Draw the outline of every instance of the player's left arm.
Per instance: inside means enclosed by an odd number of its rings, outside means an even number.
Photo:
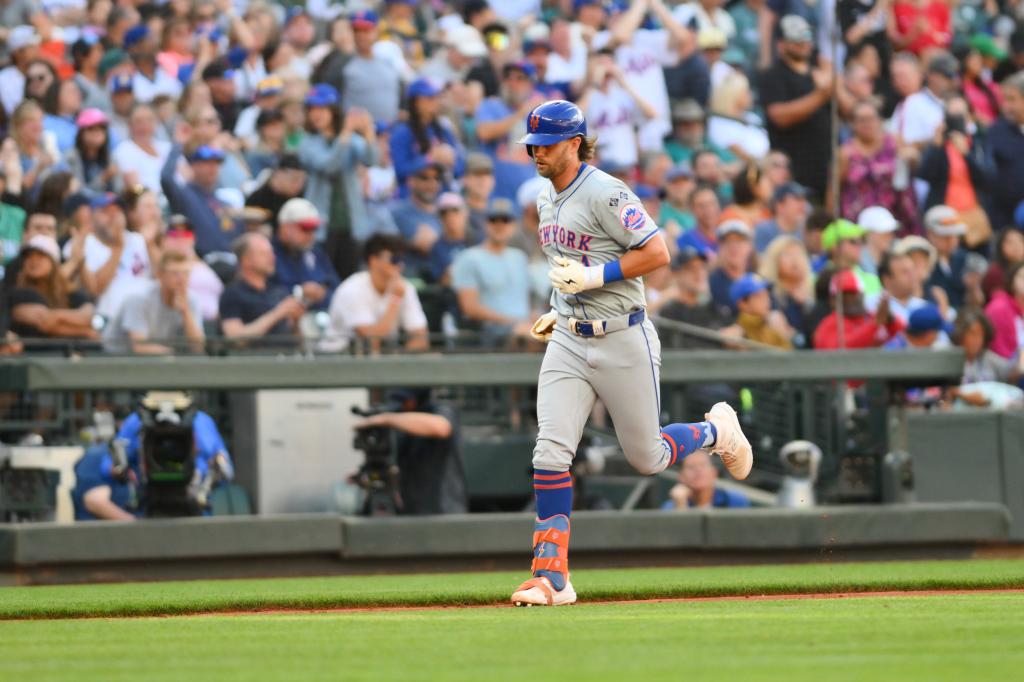
[[[561,256],[555,258],[556,266],[549,271],[549,276],[552,286],[564,294],[574,294],[587,290],[599,288],[614,282],[643,276],[670,263],[670,257],[667,245],[658,229],[651,236],[638,246],[632,248],[620,259],[606,263],[592,266],[585,266],[579,262],[573,261]]]

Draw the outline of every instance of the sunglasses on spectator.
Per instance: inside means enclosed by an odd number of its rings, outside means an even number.
[[[46,73],[37,73],[35,74],[29,74],[27,77],[29,81],[42,81],[46,80],[50,75]]]

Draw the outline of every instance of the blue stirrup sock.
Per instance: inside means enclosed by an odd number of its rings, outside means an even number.
[[[572,478],[570,473],[535,469],[534,484],[537,512],[533,542],[534,557],[531,569],[533,576],[547,578],[557,591],[565,588],[568,572],[568,564],[567,559],[570,524],[569,518],[572,507]]]
[[[662,428],[662,437],[670,449],[671,457],[670,466],[698,449],[712,447],[717,439],[717,430],[711,422],[704,422],[684,424],[680,423],[670,424]]]

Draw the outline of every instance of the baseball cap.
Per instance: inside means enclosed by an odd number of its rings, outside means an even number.
[[[727,219],[717,226],[715,233],[717,241],[721,241],[726,237],[733,234],[737,234],[751,240],[753,236],[750,226],[742,220],[733,218],[734,219]]]
[[[204,81],[223,78],[228,79],[233,78],[234,72],[229,66],[226,61],[220,60],[216,60],[205,67],[202,72],[202,80]]]
[[[441,88],[430,78],[424,77],[415,80],[408,86],[407,93],[407,98],[422,97],[434,97],[441,93]]]
[[[207,145],[201,145],[191,152],[186,159],[190,162],[203,161],[211,161],[222,162],[225,158],[225,154],[222,150],[211,147]]]
[[[120,205],[120,200],[113,192],[106,192],[101,194],[94,196],[90,202],[91,209],[101,209],[115,204]]]
[[[861,239],[865,234],[865,230],[860,226],[848,220],[842,219],[838,219],[829,224],[822,233],[821,242],[823,250],[830,251],[841,241]]]
[[[409,169],[409,176],[415,176],[421,174],[423,171],[431,169],[435,170],[442,175],[444,174],[445,168],[442,164],[431,161],[425,157],[420,157],[413,161]]]
[[[109,124],[109,120],[105,113],[99,109],[90,107],[83,110],[79,113],[76,119],[76,126],[80,129]]]
[[[102,56],[98,68],[99,74],[103,79],[113,69],[126,61],[127,56],[124,50],[119,47],[113,47],[105,51]]]
[[[89,53],[94,45],[98,43],[100,39],[95,33],[89,32],[83,32],[79,38],[71,45],[71,53],[72,57],[79,58],[83,57]]]
[[[460,209],[464,207],[465,203],[463,199],[459,194],[452,192],[445,192],[440,195],[437,204],[438,211],[441,212],[452,209]]]
[[[938,236],[960,236],[966,234],[967,228],[956,210],[946,205],[937,205],[928,210],[924,216],[924,224],[927,231]]]
[[[675,103],[672,107],[671,114],[673,121],[684,122],[690,122],[703,121],[705,117],[705,111],[696,100],[688,98]]]
[[[41,39],[34,27],[27,25],[20,25],[12,28],[8,36],[7,43],[8,51],[13,52],[23,48],[40,44]]]
[[[373,10],[365,9],[354,12],[349,18],[353,28],[358,29],[371,29],[376,27],[379,21],[378,16]]]
[[[985,33],[977,33],[972,35],[968,42],[971,48],[978,51],[981,55],[1001,60],[1006,58],[1007,52],[997,44],[993,36]]]
[[[283,170],[305,170],[305,168],[297,154],[290,152],[282,154],[275,168]]]
[[[446,34],[445,43],[447,47],[455,49],[464,56],[473,58],[484,57],[487,53],[487,49],[479,32],[474,26],[464,24],[449,30]]]
[[[537,22],[527,27],[522,36],[524,53],[528,53],[532,49],[537,46],[550,47],[550,28],[542,22]]]
[[[320,83],[314,85],[310,91],[306,94],[305,103],[308,106],[321,106],[326,107],[335,106],[339,103],[340,99],[337,89],[330,85],[324,83]]]
[[[917,235],[909,235],[897,241],[892,250],[894,255],[906,256],[916,252],[921,252],[927,254],[931,268],[933,268],[937,260],[937,252],[934,246],[925,238]]]
[[[687,245],[681,247],[671,263],[670,268],[674,271],[678,270],[697,258],[707,263],[707,256],[701,251],[692,246]]]
[[[779,23],[782,39],[791,42],[811,42],[813,39],[813,33],[810,25],[806,19],[799,15],[792,14],[782,17]]]
[[[278,223],[297,223],[305,230],[313,230],[318,228],[321,224],[321,217],[316,207],[308,199],[297,197],[288,200],[282,207],[278,215]]]
[[[909,313],[906,331],[907,335],[916,336],[935,331],[945,331],[948,333],[952,333],[952,325],[949,325],[943,318],[940,309],[934,303],[927,303]]]
[[[281,78],[277,76],[270,76],[260,80],[257,84],[255,92],[255,97],[265,97],[280,94],[283,89],[283,82]]]
[[[666,181],[671,182],[680,179],[692,179],[694,176],[693,170],[688,163],[683,162],[672,166],[666,173]]]
[[[112,94],[124,93],[133,91],[133,87],[132,76],[125,74],[121,74],[113,77],[110,82],[109,87]]]
[[[150,35],[149,27],[145,24],[138,24],[128,29],[124,34],[122,45],[125,50],[129,50],[138,43],[142,41]]]
[[[230,69],[241,69],[250,53],[248,49],[242,46],[234,46],[229,49],[225,57],[228,65]]]
[[[830,282],[830,292],[833,296],[839,293],[863,293],[863,288],[860,280],[852,270],[843,270],[836,273],[832,278]]]
[[[635,186],[634,190],[638,198],[642,200],[659,198],[659,192],[658,188],[645,184],[640,184]]]
[[[60,249],[56,239],[47,235],[36,234],[21,246],[20,252],[23,254],[30,251],[37,251],[48,255],[56,263],[60,263]]]
[[[769,286],[768,282],[756,274],[751,273],[747,273],[731,284],[729,292],[730,299],[733,304],[745,299],[754,294],[767,289]]]
[[[727,46],[728,41],[724,32],[718,28],[711,25],[700,30],[697,37],[698,48],[701,50],[715,49],[722,50]]]
[[[895,231],[899,228],[899,223],[894,217],[889,210],[881,206],[871,206],[861,211],[857,218],[857,224],[868,232],[879,233],[890,233]]]
[[[84,206],[90,206],[91,200],[89,196],[81,191],[70,195],[63,202],[61,211],[64,218],[70,217],[80,208]]]
[[[506,63],[502,70],[502,75],[504,79],[513,71],[518,71],[522,73],[532,80],[535,78],[536,73],[536,69],[531,63],[520,60],[519,60]]]
[[[486,217],[489,219],[501,218],[516,219],[516,213],[513,205],[510,200],[503,198],[493,199],[487,209]]]
[[[959,65],[956,59],[952,55],[943,52],[937,54],[931,58],[927,65],[927,73],[936,73],[951,79],[956,78],[959,73]]]
[[[798,183],[790,181],[783,184],[776,188],[772,196],[771,202],[773,205],[790,196],[795,196],[799,198],[805,198],[808,193],[807,189]]]
[[[465,163],[466,174],[487,173],[493,173],[494,169],[494,165],[493,161],[488,155],[478,152],[472,152],[467,155]]]

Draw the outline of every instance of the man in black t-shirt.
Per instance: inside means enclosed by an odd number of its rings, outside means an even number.
[[[275,254],[270,241],[261,234],[252,232],[239,237],[235,244],[234,250],[238,260],[237,279],[225,288],[220,298],[219,311],[224,336],[230,339],[248,339],[250,347],[294,347],[298,340],[297,323],[306,310],[304,304],[283,287],[271,285],[268,280],[275,268]],[[251,340],[265,337],[273,337],[256,343]]]
[[[812,190],[812,194],[819,200],[824,198],[829,176],[831,153],[831,132],[830,107],[833,88],[832,66],[824,62],[812,69],[813,33],[807,21],[798,15],[787,15],[780,22],[779,60],[760,75],[761,99],[767,118],[767,128],[772,148],[783,151],[790,157],[793,177],[796,182]]]
[[[711,297],[707,262],[704,254],[692,246],[682,246],[671,265],[677,294],[676,298],[660,309],[659,316],[669,320],[687,323],[717,332],[731,323],[731,314],[727,308],[723,309],[715,305]],[[670,339],[672,348],[693,349],[722,349],[722,344],[708,339],[667,329],[662,330],[664,338]]]
[[[271,223],[276,233],[278,222],[278,215],[281,209],[288,200],[302,196],[307,178],[307,174],[302,163],[294,153],[285,153],[281,158],[275,170],[271,173],[270,177],[247,197],[245,205],[265,209],[271,213]]]

